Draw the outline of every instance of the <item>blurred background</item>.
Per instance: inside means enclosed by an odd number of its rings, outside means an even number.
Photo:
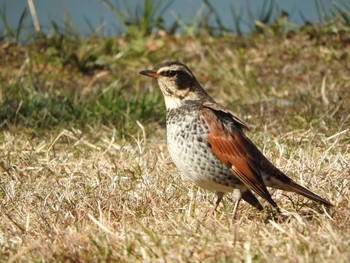
[[[281,105],[283,112],[287,108],[297,115],[297,128],[300,123],[306,124],[315,116],[314,107],[304,103],[305,92],[315,99],[315,105],[323,101],[328,105],[338,104],[344,90],[348,90],[350,17],[350,0],[307,0],[251,0],[221,1],[199,0],[118,0],[1,0],[0,8],[0,129],[22,125],[26,127],[41,127],[37,131],[72,126],[87,130],[102,126],[114,127],[119,138],[139,130],[138,121],[158,127],[165,114],[163,99],[155,84],[150,79],[142,80],[137,72],[168,60],[177,60],[187,64],[193,69],[200,81],[204,79],[206,88],[214,97],[220,98],[235,111],[254,116],[265,123],[262,118],[275,118],[266,109],[261,110],[262,104],[271,105],[271,98],[276,98],[272,111]],[[335,84],[330,86],[332,98],[324,99],[323,88],[327,81]],[[255,114],[258,109],[262,116]]]
[[[0,7],[1,12],[0,33],[3,38],[11,29],[15,31],[21,23],[21,39],[25,40],[34,30],[33,21],[30,13],[35,16],[42,32],[49,33],[53,28],[62,29],[68,25],[77,32],[87,35],[93,33],[105,36],[112,36],[125,32],[125,26],[145,17],[147,9],[157,26],[183,33],[185,25],[191,25],[205,22],[214,30],[227,30],[245,34],[249,33],[254,28],[256,20],[266,23],[271,22],[281,15],[288,16],[289,23],[299,25],[307,23],[321,23],[325,21],[331,16],[344,10],[349,1],[339,0],[330,1],[324,0],[310,0],[306,1],[296,0],[280,0],[276,1],[270,0],[253,0],[247,1],[243,0],[227,1],[182,0],[172,1],[154,1],[132,0],[128,1],[104,0],[27,0],[2,0]],[[32,3],[32,9],[29,8]]]

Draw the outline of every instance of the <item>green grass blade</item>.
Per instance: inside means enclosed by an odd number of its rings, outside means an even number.
[[[16,42],[20,42],[19,41],[20,34],[23,28],[24,20],[27,14],[27,11],[25,7],[24,10],[22,12],[19,20],[17,26],[15,37]]]

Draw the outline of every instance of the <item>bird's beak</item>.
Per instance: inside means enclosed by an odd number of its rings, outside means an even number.
[[[156,74],[158,73],[152,70],[142,70],[144,71],[140,71],[139,74],[140,74],[154,78],[158,78],[159,76],[159,74]]]

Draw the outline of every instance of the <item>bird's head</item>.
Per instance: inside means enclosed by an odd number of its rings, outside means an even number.
[[[210,98],[200,85],[195,77],[188,67],[181,63],[177,62],[166,62],[161,64],[152,70],[144,70],[139,73],[147,76],[157,79],[158,84],[164,96],[165,101],[167,109],[176,108],[182,106],[186,101],[193,100],[210,100]]]

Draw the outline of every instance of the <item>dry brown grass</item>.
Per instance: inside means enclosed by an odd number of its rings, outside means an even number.
[[[122,139],[113,126],[90,125],[81,132],[73,127],[37,130],[15,123],[2,128],[0,138],[0,210],[0,261],[44,261],[199,262],[350,262],[350,187],[349,87],[349,52],[338,41],[328,46],[297,36],[291,40],[263,38],[241,43],[236,39],[208,39],[204,41],[188,39],[162,39],[155,43],[164,42],[153,59],[161,61],[176,57],[193,66],[198,65],[194,72],[213,96],[244,118],[252,128],[248,135],[256,142],[270,160],[291,177],[333,203],[334,207],[327,211],[318,205],[294,194],[274,190],[273,196],[283,213],[274,220],[269,219],[267,211],[259,212],[242,201],[237,222],[231,219],[233,200],[228,194],[215,216],[208,215],[214,201],[214,195],[198,188],[179,174],[169,158],[165,142],[165,133],[158,123],[134,124],[138,131]],[[123,75],[133,77],[145,66],[140,64],[124,68]],[[156,84],[145,81],[134,81],[140,88]],[[187,41],[183,51],[178,49],[180,41]]]
[[[274,162],[300,182],[333,202],[335,207],[327,211],[293,194],[286,194],[278,191],[273,194],[283,211],[276,221],[268,220],[266,211],[261,213],[245,204],[241,204],[238,221],[231,220],[232,200],[227,198],[216,216],[207,216],[214,202],[214,196],[195,187],[178,173],[169,158],[163,140],[145,142],[140,129],[140,136],[120,145],[113,140],[113,132],[103,131],[99,133],[101,139],[95,143],[66,130],[52,137],[32,139],[20,133],[5,132],[1,150],[4,157],[1,162],[1,187],[3,192],[0,237],[2,258],[13,262],[19,260],[72,261],[101,261],[118,260],[127,262],[144,261],[245,261],[278,262],[282,261],[297,262],[347,262],[350,255],[349,205],[350,199],[348,171],[349,150],[339,149],[337,143],[344,134],[338,134],[331,138],[316,138],[323,141],[322,147],[315,147],[307,143],[301,147],[296,143],[289,149],[290,157],[285,157],[285,148],[278,139],[265,134],[264,139],[267,147],[264,152],[270,157],[275,157]],[[296,134],[287,134],[285,140],[294,140]],[[299,133],[306,141],[312,134]],[[276,151],[272,154],[268,146],[275,146]]]

